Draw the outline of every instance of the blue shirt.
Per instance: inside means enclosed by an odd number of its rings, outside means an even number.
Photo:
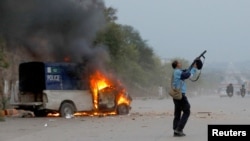
[[[182,93],[185,94],[186,92],[186,84],[185,80],[191,77],[195,74],[197,70],[196,68],[192,68],[190,71],[186,70],[176,69],[174,69],[172,81],[172,87],[175,88],[179,89],[180,88]]]

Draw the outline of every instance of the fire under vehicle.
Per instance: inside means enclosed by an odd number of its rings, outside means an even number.
[[[17,90],[11,94],[11,105],[16,107],[16,109],[20,109],[33,111],[36,116],[45,116],[49,113],[56,113],[62,117],[76,114],[81,115],[85,115],[101,113],[124,114],[128,114],[131,108],[130,104],[132,100],[125,89],[116,85],[99,71],[89,72],[87,67],[76,63],[70,63],[62,62],[64,63],[34,62],[26,62],[19,65],[19,77]]]

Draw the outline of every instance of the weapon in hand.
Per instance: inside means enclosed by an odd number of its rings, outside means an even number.
[[[205,56],[204,55],[207,51],[206,50],[204,51],[197,57],[195,59],[189,67],[188,70],[190,71],[196,62],[198,59],[199,61],[202,56],[205,60]]]
[[[200,59],[201,59],[202,56],[205,60],[205,56],[204,55],[207,51],[206,50],[202,52],[192,63],[188,69],[190,72],[191,70],[195,63],[196,63],[197,67],[197,69],[201,70],[202,69],[204,61],[202,63]],[[194,82],[198,80],[201,74],[201,71],[200,72],[196,78],[197,79],[191,80],[193,79],[189,79],[193,82]]]

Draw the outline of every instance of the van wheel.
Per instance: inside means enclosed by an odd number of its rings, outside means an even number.
[[[60,109],[60,116],[62,117],[66,117],[68,115],[73,115],[75,112],[75,108],[73,104],[69,103],[63,103]]]
[[[129,114],[129,107],[125,104],[120,104],[119,106],[118,104],[117,111],[118,115],[125,115]]]

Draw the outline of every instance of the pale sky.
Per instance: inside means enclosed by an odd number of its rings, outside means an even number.
[[[141,35],[143,39],[148,40],[149,45],[153,48],[155,53],[162,58],[168,58],[179,57],[184,58],[190,61],[192,60],[202,52],[207,49],[206,58],[206,62],[225,62],[250,61],[250,0],[153,0],[104,0],[107,6],[111,6],[119,11],[117,13],[119,23],[133,26]]]

